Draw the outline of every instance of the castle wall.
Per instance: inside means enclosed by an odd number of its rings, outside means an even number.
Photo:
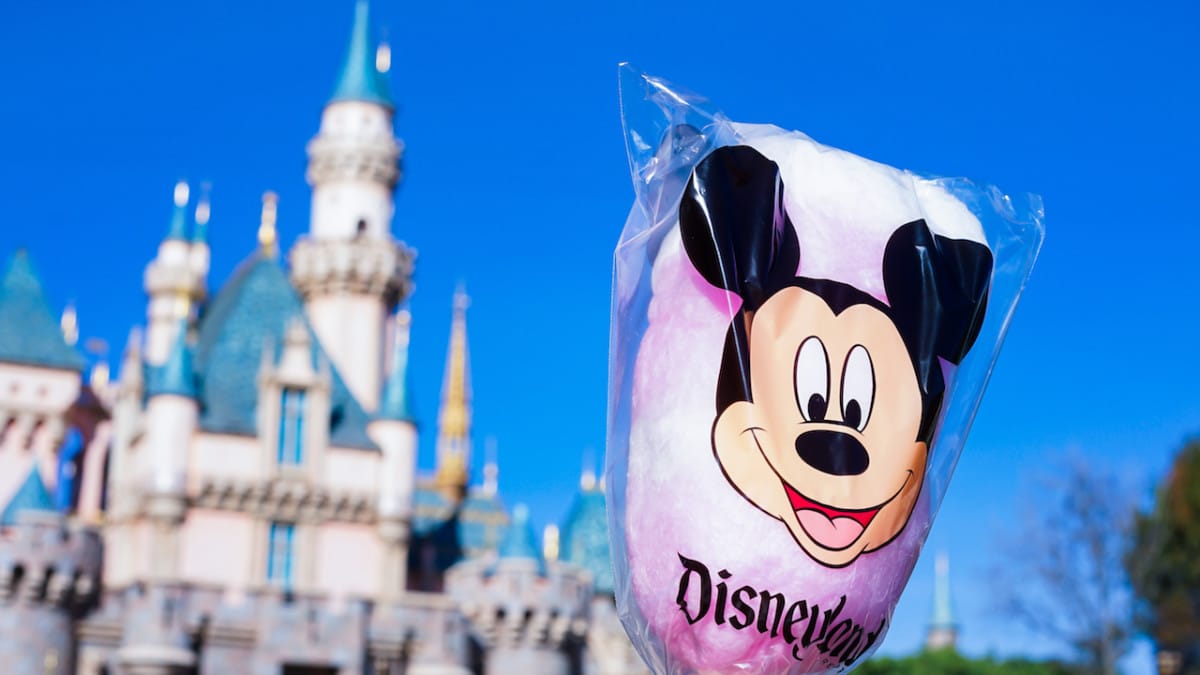
[[[52,494],[57,482],[57,462],[55,453],[64,431],[63,414],[77,397],[80,389],[80,376],[75,372],[4,363],[0,365],[0,504],[5,504],[28,477],[31,461],[37,461],[43,483]]]
[[[381,567],[381,543],[374,527],[370,525],[339,523],[326,523],[318,528],[314,553],[316,560],[316,587],[335,597],[374,597],[379,588],[379,571]]]
[[[194,437],[187,460],[187,482],[189,495],[198,492],[203,481],[213,478],[240,480],[258,480],[265,476],[267,460],[260,440],[252,437],[201,433]]]
[[[69,616],[57,607],[42,605],[27,606],[11,606],[0,609],[0,660],[5,675],[42,675],[74,672],[72,662],[72,626]]]
[[[532,649],[516,649],[494,648],[486,653],[484,675],[504,675],[522,673],[545,675],[567,675],[569,671],[569,661],[566,652]]]
[[[106,525],[104,533],[105,542],[103,572],[105,585],[111,587],[121,587],[139,579],[144,579],[150,575],[151,540],[152,536],[151,525],[144,521],[127,521]]]
[[[246,513],[194,508],[189,510],[181,532],[181,577],[188,582],[238,589],[247,589],[254,580],[252,573],[252,553],[254,549],[255,522],[252,516]]]
[[[381,468],[381,454],[355,449],[329,448],[324,454],[321,479],[322,486],[335,491],[350,491],[356,493],[375,493],[378,488],[378,479]]]
[[[386,309],[380,297],[372,295],[341,293],[330,295],[321,295],[308,298],[306,305],[307,315],[323,346],[341,375],[348,389],[369,413],[377,408],[382,381],[384,323]]]
[[[102,508],[105,474],[105,468],[112,436],[112,424],[108,421],[103,421],[97,425],[92,439],[85,451],[82,467],[82,472],[77,510],[78,517],[86,524],[98,524],[103,518]]]

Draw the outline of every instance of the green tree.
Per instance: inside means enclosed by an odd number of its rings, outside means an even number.
[[[1178,672],[1190,675],[1200,674],[1200,438],[1185,443],[1166,479],[1158,491],[1153,509],[1136,517],[1133,547],[1126,562],[1137,599],[1139,627],[1155,641],[1160,652],[1176,653]]]
[[[856,675],[1074,675],[1075,671],[1065,665],[1054,662],[1041,662],[1022,660],[970,659],[952,650],[925,651],[905,658],[872,658],[854,671]]]

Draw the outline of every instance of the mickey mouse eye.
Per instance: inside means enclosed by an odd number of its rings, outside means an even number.
[[[823,344],[818,337],[812,336],[803,341],[797,353],[794,368],[796,401],[804,420],[808,422],[817,422],[824,421],[828,409],[829,383],[830,376],[828,358]]]
[[[856,345],[850,350],[844,365],[841,392],[843,421],[861,432],[865,429],[872,409],[875,385],[875,381],[872,362],[866,348],[861,345]]]

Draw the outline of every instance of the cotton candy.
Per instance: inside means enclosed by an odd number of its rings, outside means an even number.
[[[610,518],[621,618],[644,659],[659,673],[841,673],[858,665],[882,643],[901,592],[916,562],[1014,306],[1041,240],[1040,210],[1030,222],[985,206],[992,197],[964,200],[962,184],[923,178],[816,142],[804,135],[770,126],[727,123],[717,115],[680,136],[680,115],[698,113],[682,96],[663,104],[664,83],[644,77],[640,82],[676,126],[657,149],[627,119],[636,189],[640,194],[616,253],[609,458]],[[974,322],[936,348],[948,354],[913,382],[944,382],[945,402],[937,405],[929,444],[911,478],[879,453],[871,427],[908,413],[908,428],[922,421],[902,392],[910,392],[907,354],[901,367],[883,363],[887,344],[853,358],[827,345],[825,396],[802,397],[804,358],[782,326],[799,327],[796,342],[808,334],[811,322],[793,320],[797,311],[820,311],[850,336],[876,320],[884,327],[909,321],[894,281],[907,267],[890,261],[892,287],[885,281],[884,252],[920,263],[924,241],[968,252],[965,273],[941,305],[970,309]],[[721,200],[735,200],[731,218],[754,218],[736,197],[742,165],[777,172],[777,180],[763,179],[765,227],[774,227],[771,292],[725,289],[702,252],[713,243],[680,226],[680,201],[696,196],[688,218],[720,219]],[[752,377],[755,395],[730,396],[719,374],[736,328],[746,326],[744,360],[759,364],[758,344],[784,344],[780,363]],[[754,420],[769,404],[795,415],[800,435],[778,434],[767,424],[729,422],[747,409]],[[815,299],[813,288],[844,288],[835,281],[864,295],[836,316]],[[875,511],[857,512],[870,480],[902,487]],[[771,396],[764,383],[776,374],[788,383],[795,368],[795,395]],[[1000,284],[993,279],[993,257],[1009,265]],[[734,277],[751,266],[719,260]],[[783,238],[798,244],[798,262],[777,251],[790,250]],[[839,451],[845,443],[865,446],[867,453]],[[883,408],[861,419],[872,399]],[[842,505],[812,499],[796,486]],[[905,385],[889,385],[888,367]],[[989,237],[987,222],[1006,222]],[[848,391],[867,391],[847,405]],[[832,450],[811,440],[833,438]],[[766,459],[745,459],[758,448]],[[840,383],[826,380],[840,369]],[[685,247],[681,228],[692,235]]]

